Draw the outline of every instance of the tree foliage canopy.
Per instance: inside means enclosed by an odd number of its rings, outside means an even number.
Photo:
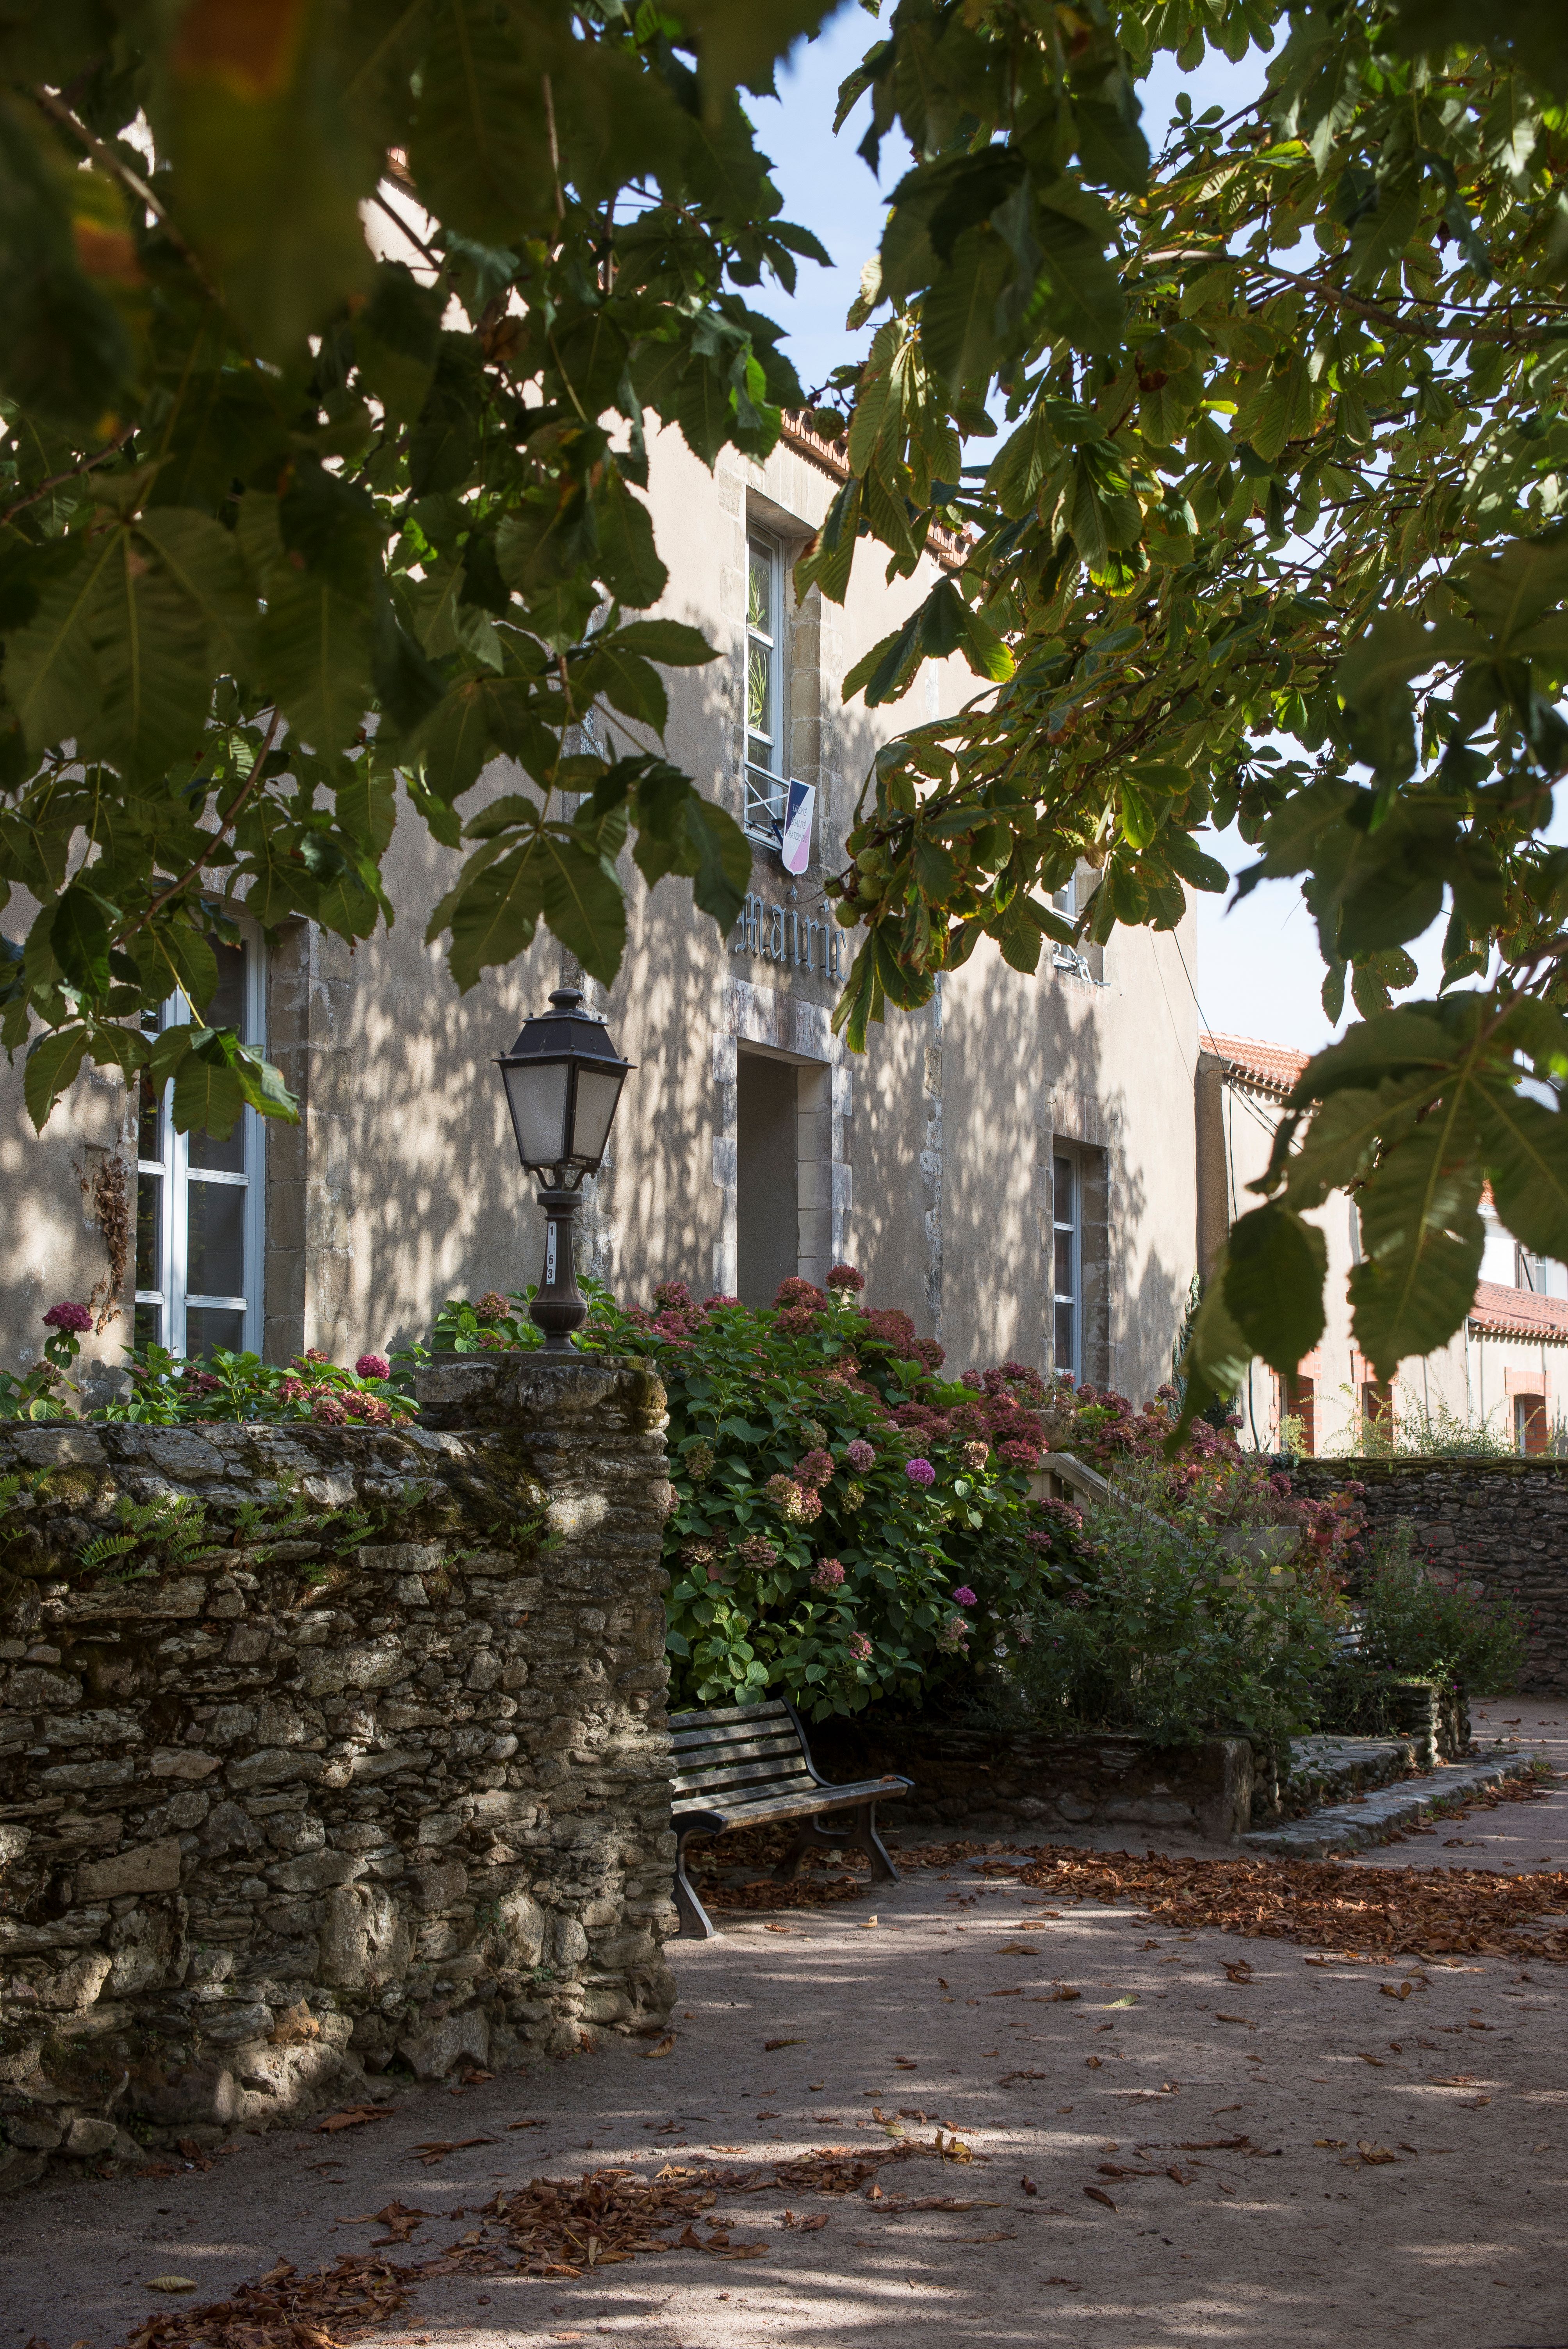
[[[869,163],[892,162],[887,224],[813,417],[844,446],[851,472],[797,578],[841,602],[858,560],[911,577],[934,522],[966,529],[969,557],[849,679],[871,705],[897,704],[925,658],[963,651],[978,684],[958,717],[912,727],[877,757],[835,890],[867,933],[839,1012],[851,1043],[990,937],[1026,971],[1047,941],[1180,920],[1188,891],[1225,885],[1202,835],[1235,819],[1259,854],[1244,881],[1299,875],[1326,962],[1326,1007],[1362,1014],[1293,1096],[1262,1203],[1238,1224],[1193,1337],[1190,1408],[1256,1353],[1289,1371],[1322,1330],[1322,1245],[1305,1216],[1336,1186],[1358,1185],[1366,1257],[1353,1278],[1357,1341],[1384,1376],[1460,1326],[1480,1260],[1482,1182],[1529,1247],[1568,1257],[1566,853],[1542,840],[1568,745],[1568,18],[1527,0],[900,0],[882,12],[841,110],[870,92]],[[202,1015],[233,920],[308,917],[352,939],[392,916],[379,874],[399,802],[468,861],[431,921],[462,987],[549,928],[598,977],[614,976],[624,941],[623,850],[651,884],[672,873],[727,927],[750,871],[739,828],[664,754],[665,669],[716,657],[697,632],[645,614],[666,583],[644,500],[649,415],[711,464],[726,444],[763,456],[801,391],[754,290],[825,255],[782,212],[743,106],[826,0],[14,0],[0,20],[0,888],[36,901],[27,934],[0,944],[4,1030],[39,1123],[86,1059],[176,1080],[176,1120],[226,1130],[243,1104],[290,1113],[275,1071]],[[1267,53],[1263,95],[1228,120],[1190,106],[1147,137],[1134,88],[1160,51],[1195,69],[1207,47]],[[1443,991],[1413,1005],[1411,943],[1446,911]],[[529,781],[465,819],[460,802],[501,751]],[[636,730],[617,756],[573,731],[596,702]],[[377,259],[366,223],[392,213],[420,265]],[[1085,863],[1099,883],[1076,922],[1051,901]],[[144,1014],[178,990],[191,1016],[155,1037]]]

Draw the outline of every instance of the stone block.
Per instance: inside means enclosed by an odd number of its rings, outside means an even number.
[[[24,2151],[50,2152],[61,2144],[66,2132],[65,2124],[51,2111],[42,2106],[32,2110],[13,2115],[5,2123],[6,2139],[10,2145]]]
[[[197,1781],[205,1777],[221,1765],[218,1757],[187,1747],[156,1749],[146,1760],[152,1778]]]
[[[164,1475],[181,1481],[201,1481],[218,1477],[226,1471],[222,1452],[191,1429],[182,1427],[149,1430],[144,1438],[143,1457]]]
[[[182,1855],[179,1838],[168,1837],[155,1842],[135,1846],[107,1859],[84,1864],[77,1870],[76,1888],[77,1900],[111,1899],[120,1895],[176,1889],[180,1884]]]
[[[399,1979],[407,1971],[411,1952],[411,1937],[398,1902],[384,1885],[357,1882],[338,1887],[326,1895],[319,1945],[322,1979],[344,1989],[376,1989]]]
[[[484,2066],[489,2057],[490,2035],[488,2018],[483,2009],[477,2006],[438,2019],[397,2040],[397,2049],[420,2080],[444,2079],[461,2058],[477,2066]]]
[[[11,1447],[16,1457],[33,1466],[46,1468],[66,1464],[98,1467],[109,1465],[102,1438],[92,1429],[77,1426],[21,1428],[11,1436]]]
[[[314,1892],[341,1886],[357,1877],[362,1864],[353,1856],[339,1850],[318,1849],[305,1852],[268,1870],[269,1881],[275,1887],[287,1891]]]
[[[263,1748],[226,1764],[225,1776],[231,1789],[237,1792],[313,1780],[320,1777],[324,1765],[320,1756],[311,1752],[279,1748]]]
[[[53,1713],[64,1708],[80,1706],[83,1688],[76,1675],[65,1674],[36,1666],[22,1666],[11,1672],[4,1699],[9,1709],[20,1713]]]

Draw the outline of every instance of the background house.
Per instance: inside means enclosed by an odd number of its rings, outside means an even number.
[[[957,707],[976,683],[960,661],[929,668],[892,710],[842,705],[842,676],[927,594],[951,551],[934,545],[913,578],[887,584],[875,560],[859,563],[845,607],[792,595],[791,565],[822,520],[844,471],[832,446],[794,423],[765,464],[726,449],[712,474],[670,433],[651,442],[650,505],[670,582],[660,609],[703,628],[725,657],[670,677],[669,751],[748,825],[755,842],[750,900],[727,940],[676,881],[649,892],[626,859],[629,945],[614,988],[587,990],[634,1070],[583,1222],[592,1267],[632,1301],[665,1278],[768,1302],[782,1277],[851,1258],[868,1275],[873,1302],[903,1305],[959,1366],[1016,1355],[1142,1397],[1165,1376],[1194,1260],[1197,1196],[1191,1135],[1199,1021],[1191,984],[1191,935],[1119,931],[1104,953],[1047,956],[1035,978],[1012,971],[985,942],[918,1016],[893,1014],[857,1061],[830,1034],[830,1013],[857,938],[833,926],[823,895],[875,747],[901,727]],[[94,1344],[111,1361],[130,1325],[181,1350],[248,1344],[278,1360],[313,1344],[338,1360],[424,1331],[442,1298],[518,1289],[538,1274],[542,1221],[521,1178],[492,1061],[556,985],[581,978],[551,938],[461,998],[422,931],[457,862],[406,815],[384,866],[397,921],[356,950],[303,923],[227,958],[224,1000],[278,1063],[302,1104],[297,1128],[246,1118],[227,1144],[174,1135],[158,1102],[139,1111],[109,1071],[85,1074],[37,1139],[23,1110],[20,1066],[0,1078],[0,1350],[14,1368],[35,1359],[46,1309],[66,1295],[120,1310]],[[797,880],[782,870],[771,818],[789,778],[817,787],[811,863]],[[115,1220],[134,1205],[135,1249],[116,1278]],[[525,787],[498,761],[473,796]],[[644,732],[614,716],[595,720],[623,743]]]
[[[1301,1443],[1307,1452],[1347,1452],[1358,1448],[1366,1423],[1426,1422],[1487,1430],[1522,1452],[1544,1451],[1562,1424],[1568,1400],[1568,1268],[1524,1250],[1501,1225],[1488,1192],[1482,1196],[1486,1245],[1473,1306],[1461,1331],[1441,1350],[1401,1363],[1394,1381],[1382,1384],[1354,1342],[1345,1283],[1361,1250],[1355,1197],[1339,1192],[1308,1218],[1323,1231],[1327,1249],[1326,1328],[1319,1345],[1286,1381],[1254,1361],[1242,1397],[1243,1443],[1275,1448],[1285,1413],[1298,1422]],[[1204,1034],[1196,1081],[1200,1262],[1206,1275],[1233,1223],[1256,1201],[1247,1187],[1266,1167],[1284,1102],[1310,1056],[1247,1037]]]

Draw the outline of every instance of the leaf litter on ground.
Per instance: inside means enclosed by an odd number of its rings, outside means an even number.
[[[536,2178],[512,2194],[501,2189],[479,2209],[481,2223],[426,2260],[397,2265],[384,2258],[342,2255],[331,2268],[303,2276],[286,2260],[220,2302],[150,2315],[121,2349],[349,2349],[407,2307],[412,2288],[435,2278],[459,2273],[483,2275],[504,2272],[567,2280],[635,2259],[683,2250],[729,2261],[758,2258],[769,2250],[768,2240],[735,2241],[727,2223],[703,2218],[723,2196],[778,2189],[845,2197],[875,2181],[880,2169],[923,2157],[964,2164],[985,2158],[938,2127],[931,2143],[906,2137],[876,2150],[827,2146],[802,2157],[747,2168],[666,2163],[650,2180],[624,2168],[604,2168],[571,2179]],[[971,2199],[879,2197],[878,2208],[958,2210],[997,2206]],[[369,2218],[411,2230],[425,2214],[392,2203]],[[796,2231],[817,2231],[815,2223],[796,2219]],[[695,2232],[696,2223],[709,2228],[706,2240]]]

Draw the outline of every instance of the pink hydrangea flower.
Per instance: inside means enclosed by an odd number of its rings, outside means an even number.
[[[803,1485],[819,1489],[830,1480],[833,1473],[834,1464],[830,1454],[820,1447],[808,1452],[797,1464],[795,1472],[796,1479]]]
[[[710,1310],[722,1308],[738,1307],[740,1303],[738,1297],[717,1292],[703,1299],[703,1310]]]
[[[953,1591],[952,1598],[954,1604],[961,1607],[972,1607],[976,1604],[976,1594],[969,1586],[960,1586]]]
[[[314,1397],[311,1407],[313,1420],[324,1424],[339,1425],[346,1423],[348,1414],[343,1402],[331,1392],[320,1392]]]
[[[844,1584],[845,1573],[841,1564],[837,1558],[823,1558],[819,1560],[812,1577],[814,1586],[824,1590],[835,1589]]]
[[[1008,1466],[1031,1472],[1037,1467],[1040,1455],[1037,1446],[1020,1440],[1007,1440],[998,1446],[999,1458]]]
[[[92,1311],[84,1305],[64,1299],[52,1308],[42,1317],[46,1327],[78,1334],[90,1330],[93,1324]]]
[[[828,1288],[853,1294],[863,1291],[866,1286],[866,1278],[852,1266],[843,1261],[831,1266],[827,1276]]]
[[[856,1439],[849,1444],[846,1454],[847,1464],[858,1474],[864,1474],[873,1466],[876,1456],[874,1446],[861,1439]]]
[[[862,1633],[854,1633],[848,1641],[848,1651],[852,1660],[858,1662],[870,1661],[872,1652],[872,1644],[868,1637]]]
[[[936,1472],[931,1463],[923,1458],[917,1457],[906,1464],[905,1474],[909,1481],[922,1487],[929,1487],[934,1483]]]
[[[366,1351],[358,1358],[355,1365],[356,1374],[363,1378],[385,1380],[390,1376],[390,1363],[387,1357],[376,1352]]]

